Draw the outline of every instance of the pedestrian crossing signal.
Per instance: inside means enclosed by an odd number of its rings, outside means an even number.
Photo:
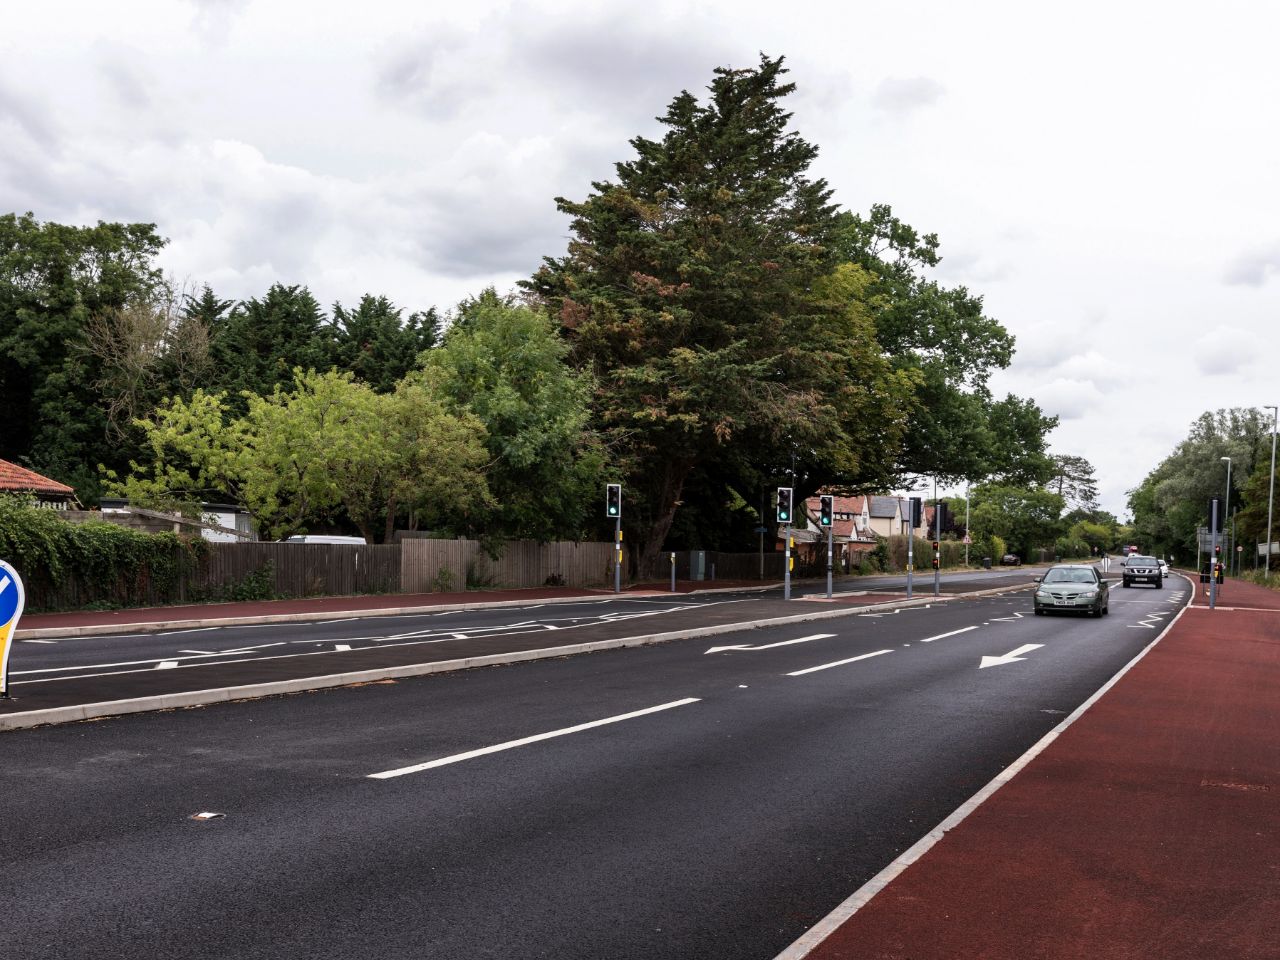
[[[621,484],[607,484],[606,511],[608,518],[616,518],[620,517],[621,511]]]
[[[831,527],[833,522],[833,504],[834,498],[830,495],[824,495],[820,497],[820,525],[823,527]]]

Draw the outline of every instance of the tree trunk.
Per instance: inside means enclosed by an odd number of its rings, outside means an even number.
[[[661,488],[656,517],[643,544],[640,554],[637,574],[640,579],[656,579],[659,575],[659,558],[666,537],[672,525],[679,503],[684,483],[692,468],[692,463],[668,463]],[[664,569],[660,572],[665,575],[669,572]]]

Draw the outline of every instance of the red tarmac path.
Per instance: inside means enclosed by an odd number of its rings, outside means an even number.
[[[1158,960],[1280,958],[1280,593],[1247,583],[1227,582],[1213,611],[1199,597],[1155,647],[1039,755],[809,953],[806,960],[1026,960],[1030,958],[1116,958]]]

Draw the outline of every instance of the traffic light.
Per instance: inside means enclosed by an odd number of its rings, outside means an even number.
[[[910,525],[913,530],[917,529],[923,524],[923,505],[922,498],[916,497],[909,498],[910,510]]]
[[[1220,558],[1222,550],[1221,545],[1215,545],[1214,550],[1215,558]]]
[[[833,514],[834,498],[830,495],[822,495],[820,498],[820,526],[825,527],[831,527],[833,522]]]
[[[936,570],[940,568],[940,562],[938,556],[935,555],[932,560],[932,567]]]
[[[792,506],[793,490],[789,487],[779,487],[777,490],[777,520],[781,523],[792,523]]]
[[[940,545],[939,541],[935,540],[932,543],[932,548],[936,554],[940,549]]]
[[[940,545],[939,541],[935,540],[932,543],[933,552],[932,565],[933,569],[937,570],[940,569]]]
[[[620,484],[607,484],[606,509],[606,513],[609,518],[618,518],[621,514],[621,501],[622,497]]]

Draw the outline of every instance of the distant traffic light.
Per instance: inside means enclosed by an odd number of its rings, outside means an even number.
[[[621,514],[621,501],[622,497],[620,484],[607,484],[606,507],[606,513],[609,518],[619,518]]]
[[[791,487],[779,487],[777,490],[777,520],[781,523],[791,523],[792,519],[792,505],[793,491]]]
[[[833,522],[833,517],[834,497],[830,495],[822,495],[820,498],[820,525],[823,527],[831,527]]]
[[[910,525],[913,530],[917,529],[923,524],[923,503],[922,498],[916,497],[909,498],[910,510]]]

